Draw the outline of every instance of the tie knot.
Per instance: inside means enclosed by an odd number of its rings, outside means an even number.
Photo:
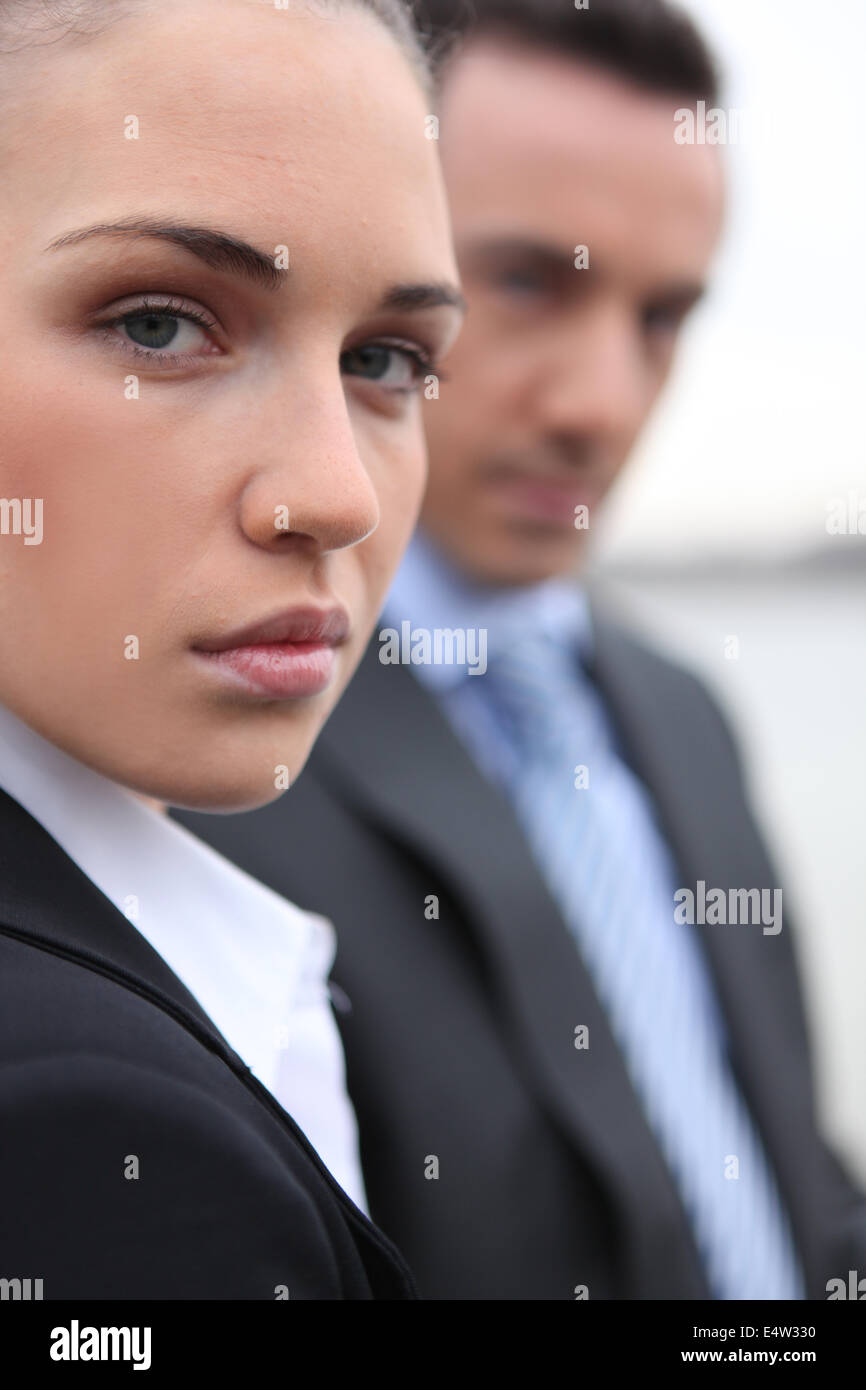
[[[491,655],[485,677],[489,694],[519,748],[526,754],[561,744],[565,731],[573,721],[575,696],[580,684],[576,655],[572,650],[545,634],[518,639]]]

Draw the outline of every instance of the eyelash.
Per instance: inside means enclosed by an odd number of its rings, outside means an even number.
[[[172,299],[157,301],[144,297],[140,303],[100,325],[106,331],[116,329],[130,321],[150,314],[187,320],[211,332],[218,327],[217,322],[203,312]],[[437,374],[440,381],[447,379],[438,367],[434,355],[427,350],[402,341],[382,339],[366,342],[348,350],[353,351],[360,347],[383,347],[403,352],[413,363],[416,373],[415,383],[409,388],[388,388],[393,394],[409,395],[420,389],[424,375]],[[183,354],[144,348],[126,338],[122,349],[131,357],[148,360],[160,360],[175,366],[184,366],[196,361],[202,354]]]
[[[151,314],[163,317],[177,318],[192,322],[204,329],[212,331],[218,327],[217,322],[202,311],[191,308],[178,301],[171,299],[157,301],[144,297],[140,303],[111,319],[105,321],[99,326],[105,330],[117,329],[128,322]],[[144,348],[128,339],[123,343],[123,350],[131,356],[147,360],[162,360],[175,365],[186,365],[198,359],[201,354],[173,353]]]
[[[390,395],[405,396],[413,395],[422,388],[424,377],[429,374],[435,374],[440,382],[448,379],[440,369],[434,355],[424,348],[414,346],[402,340],[384,339],[373,339],[356,345],[345,351],[355,351],[367,347],[379,347],[401,352],[412,361],[415,371],[415,377],[411,387],[395,387],[385,388]]]

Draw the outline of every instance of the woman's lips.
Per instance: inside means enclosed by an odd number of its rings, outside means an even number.
[[[226,636],[196,643],[193,652],[224,679],[252,694],[279,699],[296,698],[318,694],[332,681],[336,664],[336,647],[347,639],[349,630],[348,616],[338,608],[326,612],[310,609],[289,610]]]
[[[199,656],[208,662],[225,676],[255,693],[275,698],[292,698],[317,694],[329,685],[334,672],[336,656],[334,647],[322,643],[300,642],[250,645],[217,652],[198,652]]]

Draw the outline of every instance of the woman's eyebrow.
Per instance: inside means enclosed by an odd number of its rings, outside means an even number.
[[[467,301],[458,286],[448,283],[395,284],[383,295],[379,305],[380,310],[396,309],[412,311],[444,306],[455,307],[465,314],[467,307]]]
[[[92,237],[105,236],[124,236],[162,240],[188,251],[213,268],[242,276],[269,289],[278,289],[288,280],[288,271],[277,266],[276,257],[280,248],[270,257],[246,242],[229,234],[208,228],[149,218],[142,218],[99,224],[69,232],[52,241],[45,249],[51,251],[78,244]],[[466,302],[458,287],[451,284],[396,284],[387,290],[380,302],[380,309],[418,310],[441,306],[453,306],[465,312]]]
[[[190,252],[211,267],[241,275],[268,289],[277,289],[287,280],[287,271],[276,266],[277,247],[271,258],[249,244],[231,235],[206,228],[146,218],[94,225],[67,233],[51,242],[45,249],[50,251],[77,244],[96,236],[128,236],[166,241]]]

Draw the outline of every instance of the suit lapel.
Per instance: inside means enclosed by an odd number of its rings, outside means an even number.
[[[128,984],[154,993],[175,1012],[180,1013],[197,1034],[206,1034],[210,1044],[231,1057],[236,1057],[201,1006],[145,938],[76,865],[49,834],[21,805],[0,789],[0,927],[47,950],[81,959],[99,971],[121,975]]]
[[[678,1195],[647,1125],[587,973],[571,937],[531,857],[522,832],[505,797],[482,777],[432,700],[405,668],[380,665],[373,647],[366,654],[349,694],[335,711],[320,738],[315,761],[318,775],[340,784],[341,792],[370,818],[436,868],[454,886],[477,930],[501,999],[531,1061],[554,1119],[591,1163],[621,1211],[633,1274],[663,1297],[706,1286]],[[658,1267],[659,1231],[681,1233],[664,1270]],[[582,1024],[589,1029],[589,1048],[575,1048],[575,1029]]]
[[[358,1241],[358,1250],[373,1282],[384,1278],[388,1298],[395,1287],[401,1297],[408,1288],[414,1297],[414,1285],[401,1255],[355,1206],[330,1173],[304,1133],[220,1033],[207,1013],[130,921],[104,896],[45,830],[21,805],[0,789],[0,934],[20,938],[39,948],[69,958],[109,976],[151,1000],[174,1017],[223,1061],[278,1119],[326,1187]]]

